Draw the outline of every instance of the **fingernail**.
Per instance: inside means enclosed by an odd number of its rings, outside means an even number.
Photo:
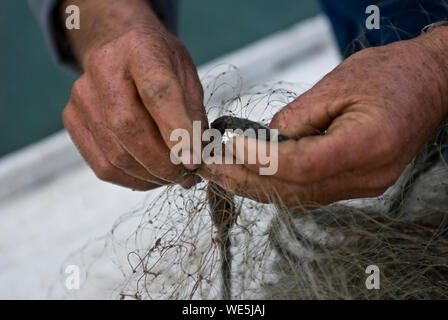
[[[190,175],[190,177],[189,177],[181,183],[179,184],[185,189],[191,189],[193,186],[202,181],[201,177],[200,177],[197,175]]]

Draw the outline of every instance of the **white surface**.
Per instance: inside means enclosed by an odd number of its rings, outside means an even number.
[[[62,297],[64,292],[60,278],[60,269],[62,261],[72,252],[80,247],[88,240],[100,236],[109,230],[113,222],[117,217],[142,203],[148,194],[135,192],[99,181],[85,164],[80,162],[76,151],[67,138],[66,133],[62,132],[54,137],[0,162],[0,298],[41,299]],[[309,87],[337,65],[339,56],[330,36],[328,24],[321,16],[242,49],[237,52],[214,61],[200,69],[200,75],[218,63],[230,63],[239,67],[247,85],[274,80],[281,80],[295,82]]]
[[[117,216],[131,209],[133,205],[141,202],[146,194],[131,191],[98,181],[88,168],[82,165],[60,175],[36,189],[4,201],[0,205],[0,298],[16,298],[37,299],[58,296],[62,293],[59,281],[59,274],[62,261],[71,253],[83,245],[89,240],[102,235],[107,232]]]
[[[8,196],[17,192],[22,192],[29,188],[38,187],[39,182],[67,169],[76,164],[81,162],[81,157],[71,141],[69,136],[66,131],[60,131],[50,136],[38,143],[4,157],[0,162],[0,181],[2,182],[0,190],[0,200]]]

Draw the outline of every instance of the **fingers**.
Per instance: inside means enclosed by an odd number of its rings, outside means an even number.
[[[271,176],[260,176],[248,170],[242,165],[234,165],[210,165],[205,168],[201,168],[198,173],[204,178],[214,181],[224,187],[224,188],[244,197],[248,197],[257,201],[267,203],[277,203],[285,205],[291,208],[302,207],[308,209],[315,207],[317,205],[324,205],[332,203],[339,200],[372,197],[381,195],[398,177],[395,168],[384,168],[378,171],[371,172],[365,176],[361,176],[357,174],[346,173],[320,181],[309,184],[302,185],[281,180]]]
[[[192,153],[194,138],[195,134],[199,139],[195,140],[201,142],[200,135],[203,132],[193,132],[193,121],[196,120],[200,121],[203,129],[207,124],[205,113],[202,103],[202,94],[184,94],[184,89],[169,63],[161,61],[156,65],[149,63],[144,62],[133,64],[130,68],[131,75],[134,79],[140,97],[147,111],[153,119],[166,146],[171,150],[178,142],[170,139],[172,132],[177,129],[185,129],[189,134],[190,139],[189,144],[181,149],[189,149]],[[196,169],[199,165],[189,167],[189,169]],[[185,158],[190,159],[188,156],[181,159],[185,164]],[[200,88],[196,85],[193,92]],[[197,157],[201,155],[194,155]]]
[[[106,76],[97,76],[93,81],[97,91],[102,93],[98,107],[103,113],[103,121],[108,128],[114,135],[124,149],[152,176],[157,178],[160,183],[167,184],[174,182],[182,183],[183,179],[182,175],[183,169],[181,166],[175,165],[170,161],[169,150],[162,138],[157,127],[151,117],[138,98],[135,87],[130,80],[116,75]]]
[[[149,190],[157,187],[157,184],[152,183],[138,179],[127,174],[122,170],[114,166],[106,157],[97,143],[93,135],[88,128],[87,123],[80,113],[76,109],[70,101],[63,113],[63,121],[73,141],[83,157],[92,169],[98,178],[105,181],[136,190]]]
[[[266,153],[260,152],[261,146],[252,142],[257,140],[246,137],[237,137],[232,140],[233,154],[242,164],[222,165],[211,165],[199,171],[202,177],[215,181],[224,187],[238,194],[263,202],[276,202],[276,198],[289,206],[299,203],[303,204],[327,204],[339,200],[364,197],[378,196],[397,180],[407,164],[402,161],[389,161],[384,159],[384,145],[382,137],[378,134],[366,134],[367,130],[360,134],[356,134],[349,129],[358,130],[356,124],[346,120],[343,126],[336,124],[335,129],[330,131],[329,136],[315,136],[273,144],[266,144],[267,149]],[[270,165],[260,159],[260,155],[267,155],[270,161],[278,160],[278,171],[272,175],[260,175],[260,169]],[[360,143],[355,142],[347,143],[346,138],[356,137]],[[365,141],[373,152],[366,152]],[[253,155],[251,159],[256,161],[251,163],[249,155]],[[278,147],[276,155],[273,147]],[[379,143],[380,148],[376,147],[375,143]]]
[[[185,72],[183,72],[184,76],[180,81],[180,83],[184,91],[187,103],[188,111],[192,120],[195,121],[201,121],[202,126],[202,130],[208,129],[208,120],[203,102],[203,89],[196,69],[192,61],[190,66],[184,66]]]
[[[393,140],[386,127],[364,125],[371,122],[371,115],[355,111],[342,115],[332,122],[325,135],[304,137],[298,140],[290,140],[275,144],[266,144],[266,153],[260,152],[260,146],[263,142],[250,143],[250,138],[244,137],[235,138],[233,144],[234,152],[243,162],[248,169],[255,173],[260,173],[260,169],[267,166],[266,159],[272,162],[276,161],[278,168],[274,175],[278,179],[304,184],[311,183],[341,174],[345,172],[358,170],[363,173],[369,172],[390,163],[394,163],[403,168],[403,163],[396,163],[400,150],[396,150],[391,142]],[[260,162],[260,156],[267,155],[264,162]],[[248,159],[257,159],[249,164]]]
[[[178,141],[169,140],[174,129],[186,129],[194,142],[193,120],[201,120],[203,127],[207,125],[205,110],[202,104],[203,97],[202,89],[194,66],[186,51],[175,38],[164,33],[155,32],[150,28],[139,28],[128,32],[116,39],[92,50],[85,59],[85,72],[73,87],[72,97],[64,117],[70,128],[71,134],[76,137],[82,134],[89,135],[91,142],[87,146],[78,141],[84,153],[93,167],[98,167],[94,154],[102,161],[102,166],[110,165],[123,174],[156,184],[180,183],[183,187],[190,187],[199,181],[190,172],[186,172],[185,167],[171,162],[170,149],[179,145]],[[78,126],[82,120],[83,126],[78,131],[73,119],[78,119]],[[188,141],[190,150],[193,145],[192,141]],[[197,129],[197,134],[201,135],[201,129]],[[108,180],[117,180],[108,176]],[[201,143],[200,135],[197,141]]]
[[[201,168],[196,172],[203,178],[212,181],[220,185],[225,189],[239,195],[253,199],[257,201],[266,203],[271,201],[270,195],[275,194],[275,187],[272,183],[272,179],[258,176],[241,165],[236,165],[220,164],[218,165],[212,164]]]
[[[183,58],[182,62],[179,58],[175,60],[175,72],[183,89],[187,101],[188,111],[193,120],[203,120],[208,127],[208,120],[205,113],[203,93],[203,89],[199,77],[197,70],[191,57],[185,47],[181,43],[181,52],[183,52]]]
[[[107,127],[102,106],[108,103],[107,99],[103,104],[100,100],[96,90],[92,90],[94,86],[93,82],[83,75],[81,78],[76,81],[73,87],[72,104],[84,118],[87,124],[89,131],[93,134],[98,145],[101,149],[108,160],[115,166],[121,169],[128,174],[137,178],[157,184],[162,185],[167,183],[167,182],[153,175],[138,162],[134,158],[121,144],[116,135]]]
[[[316,135],[322,134],[330,124],[333,118],[337,116],[339,109],[332,107],[332,102],[334,102],[335,97],[329,97],[329,93],[318,94],[322,91],[314,87],[280,110],[273,118],[270,124],[270,128],[279,129],[280,133],[295,139],[305,136]],[[314,93],[318,91],[319,93]]]
[[[351,69],[343,63],[328,74],[313,87],[301,95],[278,112],[273,118],[270,124],[271,128],[279,129],[281,133],[295,139],[305,136],[322,134],[330,125],[334,119],[345,113],[351,105],[355,105],[364,98],[353,93],[353,88],[349,85],[356,80],[349,76],[352,74],[343,71]]]

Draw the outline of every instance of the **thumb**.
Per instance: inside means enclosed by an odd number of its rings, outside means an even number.
[[[333,119],[337,116],[338,112],[332,112],[332,109],[335,110],[331,105],[335,106],[335,99],[328,94],[322,93],[322,91],[317,88],[312,88],[287,105],[274,116],[269,126],[272,129],[278,129],[280,133],[294,139],[297,139],[301,137],[322,134],[328,127],[331,123]]]

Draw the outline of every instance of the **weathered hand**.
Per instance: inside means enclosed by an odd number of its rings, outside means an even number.
[[[246,143],[244,148],[234,152],[245,155],[245,165],[212,165],[201,169],[201,175],[217,182],[227,189],[263,202],[282,202],[289,206],[319,204],[326,204],[339,200],[380,195],[396,181],[406,166],[447,115],[448,107],[448,71],[446,42],[447,28],[442,27],[410,41],[403,41],[382,47],[366,49],[350,57],[312,88],[276,114],[270,125],[271,128],[278,128],[280,132],[295,139],[278,144],[278,172],[271,176],[259,176],[260,164],[247,164],[247,154],[256,152]]]
[[[100,179],[138,190],[145,190],[173,182],[177,182],[189,187],[195,182],[193,176],[183,177],[183,166],[173,164],[170,160],[170,149],[176,142],[170,141],[170,134],[174,129],[181,128],[188,130],[192,134],[192,120],[201,120],[203,124],[207,124],[203,102],[203,92],[193,61],[182,43],[168,32],[153,13],[146,1],[139,0],[125,1],[79,1],[83,23],[80,30],[69,35],[75,51],[84,71],[78,80],[74,83],[71,97],[63,113],[63,121],[74,142],[85,159]]]

